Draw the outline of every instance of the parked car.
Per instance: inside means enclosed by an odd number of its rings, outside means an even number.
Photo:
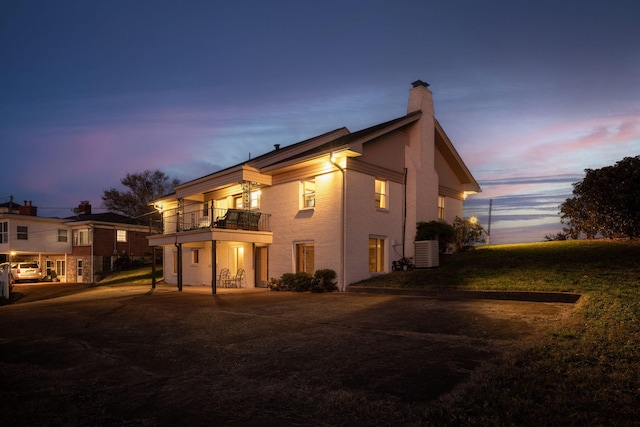
[[[23,262],[11,263],[10,283],[16,283],[22,281],[40,281],[42,277],[42,269],[38,266],[37,262]],[[8,263],[0,264],[0,268],[3,269],[8,265]]]

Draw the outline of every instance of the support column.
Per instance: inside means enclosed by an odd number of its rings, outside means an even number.
[[[151,246],[152,258],[152,289],[156,289],[156,248],[155,246]]]
[[[212,295],[216,295],[217,291],[217,274],[216,276],[217,266],[216,260],[217,256],[216,246],[216,240],[212,240],[211,261],[211,279]]]
[[[177,279],[178,291],[182,293],[183,284],[182,263],[182,243],[178,243],[177,246]]]

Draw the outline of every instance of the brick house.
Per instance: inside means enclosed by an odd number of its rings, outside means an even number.
[[[42,270],[43,276],[49,276],[63,282],[93,283],[95,279],[95,274],[100,271],[110,271],[118,258],[124,256],[134,259],[150,260],[151,254],[147,239],[149,232],[149,226],[127,217],[113,213],[92,214],[89,202],[83,202],[75,209],[76,215],[68,218],[54,218],[38,217],[36,207],[26,202],[18,211],[14,210],[0,213],[0,256],[5,261],[37,261]]]
[[[462,205],[467,194],[479,192],[480,188],[435,117],[431,92],[425,82],[415,81],[411,90],[406,115],[353,133],[343,127],[304,141],[284,147],[277,143],[274,150],[248,161],[177,186],[174,193],[154,203],[163,216],[163,233],[149,237],[149,245],[163,247],[165,282],[179,285],[211,285],[213,291],[220,285],[221,273],[228,270],[232,276],[243,270],[242,287],[266,286],[269,277],[280,277],[284,273],[329,268],[337,272],[339,288],[374,275],[390,271],[392,261],[403,255],[412,256],[416,222],[441,219],[451,223],[456,216],[462,216]]]

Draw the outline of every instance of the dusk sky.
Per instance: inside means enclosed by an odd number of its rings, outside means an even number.
[[[158,169],[185,182],[270,151],[276,143],[285,146],[343,126],[355,131],[405,115],[411,82],[420,79],[430,83],[437,118],[484,191],[466,200],[464,216],[476,215],[485,228],[488,224],[489,198],[493,200],[491,244],[538,241],[561,230],[559,207],[587,168],[599,168],[640,153],[640,0],[576,1],[455,1],[345,1],[187,1],[18,1],[0,0],[0,146],[3,152],[0,174],[0,202],[32,200],[40,216],[69,216],[81,200],[89,200],[98,213],[103,192],[110,187],[121,188],[120,181],[126,174]]]

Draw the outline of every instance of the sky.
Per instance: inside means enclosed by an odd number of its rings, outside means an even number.
[[[103,191],[113,187],[124,190],[119,181],[127,174],[158,169],[185,182],[270,151],[275,143],[285,146],[345,126],[353,132],[406,114],[410,83],[418,79],[428,82],[434,98],[435,114],[483,191],[466,199],[464,217],[476,216],[485,228],[491,228],[491,244],[541,241],[561,230],[559,207],[588,168],[596,169],[640,153],[640,4],[637,0],[576,1],[518,0],[321,1],[277,0],[247,1],[67,1],[0,0],[0,148],[4,153],[0,176],[0,202],[32,200],[40,216],[69,216],[80,201],[89,200],[95,213],[101,210]]]

